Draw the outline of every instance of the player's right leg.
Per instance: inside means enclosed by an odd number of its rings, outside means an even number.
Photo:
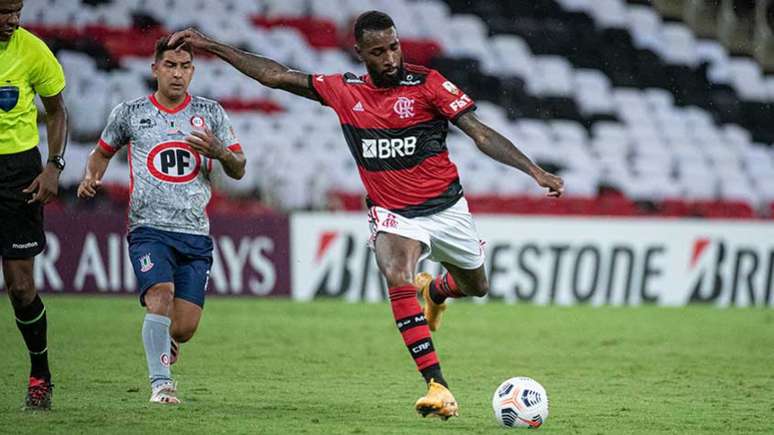
[[[144,292],[143,302],[148,310],[143,322],[142,334],[152,391],[150,402],[175,404],[179,403],[176,393],[175,385],[172,379],[170,366],[171,362],[170,335],[171,315],[173,310],[174,292],[174,284],[170,282],[156,283]]]
[[[34,259],[8,259],[4,258],[2,264],[3,272],[9,295],[14,311],[17,326],[22,335],[30,356],[31,366],[27,396],[25,400],[25,408],[32,410],[50,410],[53,389],[48,361],[47,332],[47,321],[45,307],[34,286],[33,277],[33,269]]]
[[[151,402],[173,404],[179,403],[176,393],[176,388],[172,379],[170,366],[171,358],[170,330],[175,290],[173,280],[176,263],[174,253],[164,238],[163,233],[153,229],[140,227],[131,231],[128,236],[130,256],[140,290],[140,302],[146,309],[146,314],[143,320],[142,336],[151,387]]]
[[[417,401],[416,408],[421,415],[437,415],[444,419],[458,415],[458,407],[456,401],[447,387],[433,344],[428,326],[416,297],[417,287],[411,282],[418,261],[423,251],[423,245],[418,241],[395,234],[379,231],[375,236],[374,247],[377,264],[387,281],[391,306],[396,324],[409,351],[418,369],[428,384],[428,393]]]

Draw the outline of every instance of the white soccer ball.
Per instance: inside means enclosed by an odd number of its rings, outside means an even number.
[[[503,382],[495,391],[492,401],[495,417],[502,426],[509,427],[525,427],[536,428],[541,426],[547,418],[549,413],[549,406],[547,393],[542,385],[529,377],[514,377]]]

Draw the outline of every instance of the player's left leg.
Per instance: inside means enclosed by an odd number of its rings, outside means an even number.
[[[47,331],[47,321],[45,307],[34,286],[33,273],[34,257],[26,259],[10,259],[3,258],[2,264],[3,272],[10,299],[14,310],[17,326],[23,337],[30,356],[31,365],[29,385],[25,405],[27,409],[50,409],[53,386],[48,362]]]
[[[172,316],[172,322],[170,334],[172,339],[171,344],[171,359],[170,364],[174,364],[178,359],[180,351],[180,345],[187,342],[192,338],[198,327],[202,313],[202,307],[196,304],[181,298],[175,298]]]
[[[173,339],[179,343],[186,343],[193,337],[198,327],[203,311],[202,307],[187,300],[175,297],[172,318],[172,322],[171,335]]]
[[[441,262],[447,273],[438,276],[430,286],[430,294],[434,301],[438,303],[443,303],[446,298],[481,297],[486,296],[489,289],[489,285],[484,264],[474,269],[466,269],[449,262]]]
[[[439,327],[441,316],[446,308],[446,298],[461,298],[469,296],[480,297],[487,295],[489,285],[484,264],[483,242],[481,242],[467,207],[467,203],[463,198],[454,206],[435,215],[418,219],[420,225],[432,234],[432,258],[442,263],[447,272],[434,278],[429,274],[420,272],[415,279],[416,285],[421,288],[425,304],[424,312],[431,330],[435,331]]]
[[[212,261],[212,242],[210,238],[205,236],[183,236],[185,243],[177,243],[178,255],[178,266],[174,272],[175,290],[175,295],[171,329],[171,344],[172,358],[171,363],[175,363],[179,359],[180,345],[189,341],[197,330],[202,314]]]

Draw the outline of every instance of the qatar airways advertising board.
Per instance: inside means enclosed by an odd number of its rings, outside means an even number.
[[[742,221],[525,217],[479,216],[474,218],[481,236],[486,243],[486,266],[490,282],[490,294],[486,300],[498,299],[511,303],[617,305],[651,304],[677,307],[691,303],[721,306],[774,306],[774,224],[760,221]],[[292,297],[305,301],[321,298],[340,298],[350,301],[378,301],[386,299],[386,288],[367,243],[370,234],[365,213],[319,214],[310,213],[291,216]],[[440,265],[424,261],[420,268],[438,274]]]
[[[37,287],[45,293],[124,294],[137,292],[137,284],[128,255],[126,236],[126,215],[117,213],[95,213],[80,211],[76,213],[62,212],[46,213],[47,248],[35,261],[34,276]],[[207,291],[207,295],[250,296],[288,296],[290,287],[288,219],[283,215],[258,216],[211,216],[211,232],[213,240],[213,261]]]

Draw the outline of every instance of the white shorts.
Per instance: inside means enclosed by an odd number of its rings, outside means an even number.
[[[435,214],[411,218],[407,218],[380,207],[371,207],[368,215],[371,234],[368,245],[373,249],[377,234],[381,232],[395,234],[418,241],[423,245],[423,251],[419,261],[429,257],[433,261],[450,263],[463,269],[476,269],[484,264],[484,243],[480,239],[472,219],[466,199],[462,197],[454,206]]]

